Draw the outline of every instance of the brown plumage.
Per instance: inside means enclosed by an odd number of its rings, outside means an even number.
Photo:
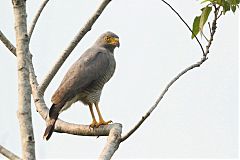
[[[80,101],[89,106],[93,121],[89,127],[96,127],[110,123],[111,121],[105,122],[102,117],[99,108],[98,104],[100,100],[101,93],[105,83],[111,78],[115,70],[115,66],[114,51],[115,47],[119,47],[119,40],[118,36],[111,32],[106,32],[99,37],[92,47],[85,51],[85,52],[70,68],[64,77],[60,85],[53,95],[51,100],[53,104],[52,105],[49,112],[49,116],[47,122],[47,126],[44,135],[44,139],[48,140],[51,136],[54,130],[54,126],[57,119],[60,113],[70,107],[74,102]],[[93,111],[93,104],[95,105],[99,118],[99,122],[96,121]]]

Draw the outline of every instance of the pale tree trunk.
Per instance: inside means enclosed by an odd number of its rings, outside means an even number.
[[[29,80],[29,71],[27,61],[27,54],[29,49],[28,45],[29,39],[27,34],[26,9],[26,1],[24,0],[12,0],[15,20],[16,43],[17,62],[18,80],[18,118],[19,122],[21,139],[22,151],[22,158],[25,159],[35,159],[35,144],[33,132],[31,113],[31,90]]]

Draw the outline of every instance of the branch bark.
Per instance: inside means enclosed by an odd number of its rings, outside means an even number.
[[[107,141],[107,143],[104,148],[99,157],[99,159],[107,160],[111,159],[111,158],[118,148],[121,142],[122,125],[120,124],[114,124],[117,126],[110,130],[110,131]]]
[[[31,91],[29,79],[29,72],[27,62],[27,54],[29,49],[28,44],[27,28],[26,15],[26,1],[24,0],[14,0],[12,1],[13,5],[14,15],[15,21],[16,43],[17,66],[18,76],[18,111],[17,113],[19,122],[21,138],[22,150],[22,155],[23,159],[35,159],[35,144],[33,131],[31,111]]]
[[[49,84],[60,68],[70,54],[77,45],[85,35],[88,31],[90,31],[93,25],[106,7],[111,1],[112,0],[103,0],[103,1],[98,8],[84,26],[80,30],[78,33],[63,52],[52,68],[50,70],[42,82],[39,86],[39,92],[42,96]]]
[[[38,10],[34,18],[28,33],[29,38],[29,42],[30,41],[33,31],[38,20],[44,8],[49,1],[50,0],[44,0]]]
[[[0,39],[3,43],[10,51],[12,53],[14,53],[12,54],[16,56],[16,49],[12,44],[0,30]]]
[[[21,160],[21,158],[16,155],[1,145],[0,146],[0,153],[7,158],[11,160]]]

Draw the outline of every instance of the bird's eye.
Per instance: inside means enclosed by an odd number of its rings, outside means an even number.
[[[107,36],[103,39],[107,42],[110,42],[110,38],[111,37]]]

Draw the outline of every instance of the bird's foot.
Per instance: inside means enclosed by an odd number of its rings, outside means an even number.
[[[97,123],[96,127],[99,127],[101,125],[106,125],[113,122],[111,121],[113,120],[110,120],[106,122],[103,120],[101,120]]]
[[[93,120],[89,127],[89,128],[93,128],[97,127],[98,123],[96,120]]]

